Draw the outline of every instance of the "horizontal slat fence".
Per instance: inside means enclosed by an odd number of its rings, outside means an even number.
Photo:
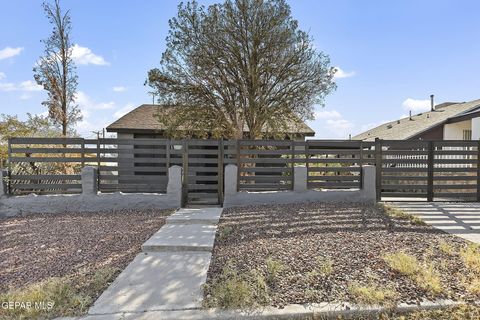
[[[439,200],[449,200],[480,201],[480,190],[479,186],[480,178],[480,141],[419,141],[377,140],[375,146],[381,165],[377,165],[377,196],[385,198],[418,198],[430,201]]]
[[[37,193],[81,193],[81,168],[88,165],[99,168],[99,190],[103,192],[165,192],[168,181],[168,168],[173,165],[183,166],[187,174],[185,190],[187,199],[199,199],[204,195],[221,203],[223,196],[223,169],[225,165],[234,164],[238,166],[238,191],[275,191],[292,189],[296,166],[307,166],[307,185],[309,189],[357,189],[362,187],[361,169],[363,165],[377,165],[377,197],[470,200],[480,200],[480,160],[479,141],[405,141],[379,140],[372,142],[349,140],[314,140],[302,141],[280,140],[176,140],[138,138],[134,139],[32,138],[10,138],[9,143],[10,192],[14,194]]]
[[[174,140],[141,138],[133,139],[106,138],[102,139],[60,138],[13,138],[9,140],[11,176],[10,187],[12,193],[81,193],[80,173],[82,167],[87,165],[99,167],[99,190],[103,192],[165,192],[168,180],[168,167],[172,165],[188,166],[190,173],[190,193],[205,194],[222,199],[223,177],[223,167],[228,164],[238,164],[238,190],[246,191],[292,190],[295,166],[306,166],[308,170],[308,187],[312,189],[326,188],[330,189],[361,188],[360,168],[362,164],[372,162],[371,144],[358,141],[313,140],[307,141],[273,140]],[[202,180],[191,176],[203,176]]]

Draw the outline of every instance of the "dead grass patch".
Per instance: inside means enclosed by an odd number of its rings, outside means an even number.
[[[388,306],[393,307],[396,303],[398,297],[397,293],[393,290],[386,288],[384,288],[374,284],[364,285],[354,283],[349,285],[348,289],[353,298],[354,302],[359,305],[368,306]]]
[[[31,284],[21,289],[15,289],[0,295],[0,300],[2,303],[13,302],[23,302],[26,307],[14,308],[0,308],[0,318],[5,320],[22,319],[52,318],[62,316],[78,315],[86,312],[91,303],[96,299],[99,293],[103,291],[114,278],[119,269],[109,268],[105,268],[97,271],[94,275],[83,277],[80,285],[71,279],[65,278],[51,278],[35,284]]]
[[[426,222],[414,215],[405,212],[401,210],[388,205],[382,204],[377,204],[378,208],[388,216],[394,218],[401,220],[404,220],[408,221],[413,225],[423,226],[426,225]]]
[[[460,256],[464,262],[465,266],[473,272],[480,274],[480,245],[476,244],[470,244],[465,248],[463,248],[460,252]]]
[[[205,298],[203,302],[204,307],[209,308],[215,307],[237,309],[247,309],[266,305],[270,302],[267,283],[263,275],[256,270],[243,274],[239,274],[228,264],[223,270],[221,275],[212,283],[204,285]]]
[[[432,294],[442,293],[443,289],[438,272],[432,263],[427,263],[425,262],[421,263],[413,256],[404,252],[398,252],[396,253],[388,254],[383,257],[384,260],[390,268],[408,277],[416,283],[421,288]]]

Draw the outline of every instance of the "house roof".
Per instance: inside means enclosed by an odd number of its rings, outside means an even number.
[[[166,108],[159,105],[143,104],[120,118],[111,124],[106,128],[108,132],[158,132],[166,129],[165,125],[160,122],[157,117],[159,112],[159,108]],[[316,132],[299,119],[294,117],[291,122],[287,124],[288,128],[287,133],[298,133],[307,136],[314,136]],[[248,127],[245,127],[244,131],[247,132],[249,131]],[[264,128],[263,132],[268,132],[267,128]],[[175,108],[171,107],[172,111]]]
[[[417,114],[412,116],[412,120],[408,117],[382,124],[374,128],[354,136],[352,139],[359,140],[365,140],[370,141],[376,138],[388,140],[406,140],[414,137],[424,132],[432,129],[447,122],[450,119],[463,115],[470,114],[473,116],[472,112],[476,109],[480,109],[480,99],[468,102],[458,103],[449,102],[440,104],[435,107],[435,111],[431,111]]]

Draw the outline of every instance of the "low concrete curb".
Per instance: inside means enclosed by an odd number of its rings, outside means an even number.
[[[336,319],[340,316],[347,319],[362,316],[372,316],[393,310],[385,307],[360,307],[347,303],[319,303],[302,305],[294,304],[288,305],[281,309],[272,307],[268,307],[246,311],[234,310],[210,309],[204,310],[200,309],[184,310],[156,310],[140,313],[128,313],[106,314],[90,315],[77,319],[80,320],[132,320],[136,319],[140,320],[173,319],[189,319],[193,320],[206,319],[230,320],[231,319]],[[399,304],[394,311],[401,314],[414,311],[429,310],[433,310],[463,304],[449,300],[439,300],[437,301],[426,301],[417,305],[405,304]]]

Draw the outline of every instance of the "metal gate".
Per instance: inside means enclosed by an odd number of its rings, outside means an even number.
[[[223,140],[185,140],[184,145],[183,163],[184,171],[184,179],[183,183],[184,189],[184,204],[189,205],[222,205],[223,197]]]
[[[377,195],[378,199],[399,198],[416,198],[429,201],[480,201],[480,141],[424,141],[420,140],[410,141],[399,141],[375,140],[375,158],[377,174]]]

